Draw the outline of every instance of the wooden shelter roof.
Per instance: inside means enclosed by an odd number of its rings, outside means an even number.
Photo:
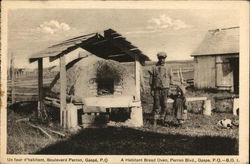
[[[239,27],[233,27],[229,28],[226,28],[213,30],[209,30],[201,43],[197,48],[191,55],[191,56],[195,56],[214,55],[219,55],[232,54],[239,53]]]
[[[51,62],[55,60],[61,56],[66,54],[80,47],[99,57],[106,59],[110,59],[115,60],[121,62],[127,62],[134,61],[137,57],[141,63],[145,63],[143,62],[150,60],[147,56],[143,54],[141,50],[138,49],[138,47],[134,46],[121,35],[115,31],[111,29],[107,29],[109,30],[105,30],[103,35],[99,33],[94,33],[86,35],[80,36],[66,40],[62,42],[51,46],[44,50],[34,54],[29,58],[30,62],[34,62],[40,58],[49,57]]]

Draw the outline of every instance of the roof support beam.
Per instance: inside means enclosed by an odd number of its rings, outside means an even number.
[[[132,51],[135,50],[134,48],[130,49],[125,49],[127,48],[123,47],[123,45],[116,41],[114,41],[111,37],[109,40],[111,44],[112,44],[126,54],[127,54],[133,59],[135,59],[135,55],[136,56],[138,55]],[[139,60],[137,57],[136,60]]]
[[[113,58],[117,57],[126,56],[126,54],[124,53],[121,54],[109,55],[108,58]]]
[[[108,41],[109,40],[100,40],[102,41],[98,41],[94,43],[92,43],[92,45],[96,45],[104,43]]]

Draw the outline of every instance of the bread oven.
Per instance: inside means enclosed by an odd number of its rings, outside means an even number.
[[[60,59],[60,69],[59,76],[57,76],[51,84],[50,88],[50,92],[60,98],[60,109],[61,115],[60,120],[62,127],[70,127],[67,124],[71,111],[67,109],[67,97],[70,97],[71,103],[75,103],[75,105],[79,105],[83,112],[83,121],[89,117],[87,121],[92,119],[95,120],[94,115],[99,115],[102,113],[106,113],[115,108],[118,109],[120,108],[129,109],[130,113],[130,120],[131,125],[140,126],[142,125],[142,112],[140,96],[140,68],[146,60],[150,60],[140,50],[129,42],[117,32],[111,29],[109,29],[104,31],[104,35],[98,33],[86,35],[70,39],[58,44],[54,45],[30,58],[31,62],[38,60],[39,66],[41,66],[40,58],[49,57],[51,61],[58,59]],[[81,55],[67,64],[65,62],[65,57],[78,48],[81,48],[89,53],[86,55]],[[41,91],[39,89],[39,104],[43,102]],[[129,66],[125,63],[132,62],[133,64]],[[41,83],[39,83],[39,87],[41,87]],[[43,76],[39,76],[40,79]]]

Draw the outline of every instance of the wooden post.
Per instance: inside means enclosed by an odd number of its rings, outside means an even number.
[[[238,115],[240,114],[238,112],[240,111],[237,112],[238,109],[239,111],[239,98],[234,98],[233,101],[233,115],[237,116]]]
[[[14,61],[13,54],[11,54],[10,69],[11,72],[10,73],[11,79],[10,77],[11,81],[11,103],[14,104],[15,102],[15,76],[14,72],[15,74],[14,69],[15,71],[14,65]]]
[[[42,105],[43,101],[43,58],[39,58],[38,61],[38,111],[37,115],[38,119],[42,119],[42,113],[43,103]]]
[[[64,55],[60,57],[60,123],[63,128],[66,128],[67,122],[66,104],[66,79],[67,81],[66,76],[66,68],[65,57]]]
[[[140,80],[141,80],[140,77],[140,71],[141,71],[140,67],[140,63],[137,56],[135,56],[135,88],[136,86],[135,92],[136,90],[135,100],[136,102],[140,102],[141,101],[140,96],[140,86],[141,88],[140,83],[141,85]],[[143,125],[143,113],[141,105],[141,102],[140,105],[132,108],[131,115],[131,120],[133,120],[134,124],[134,126],[138,126],[139,127]]]
[[[211,116],[211,100],[205,100],[204,103],[204,107],[205,107],[203,111],[203,114],[207,116]]]
[[[182,71],[182,68],[180,68],[179,73],[180,71],[180,76],[181,84],[185,83],[184,82]]]
[[[140,101],[140,73],[141,69],[140,71],[140,65],[139,60],[138,62],[136,55],[135,58],[135,80],[136,92],[135,99],[136,101]]]

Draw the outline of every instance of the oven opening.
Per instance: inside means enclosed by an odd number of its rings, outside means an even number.
[[[97,91],[98,95],[113,95],[114,93],[114,79],[106,78],[107,79],[102,79],[98,80],[97,85]]]

